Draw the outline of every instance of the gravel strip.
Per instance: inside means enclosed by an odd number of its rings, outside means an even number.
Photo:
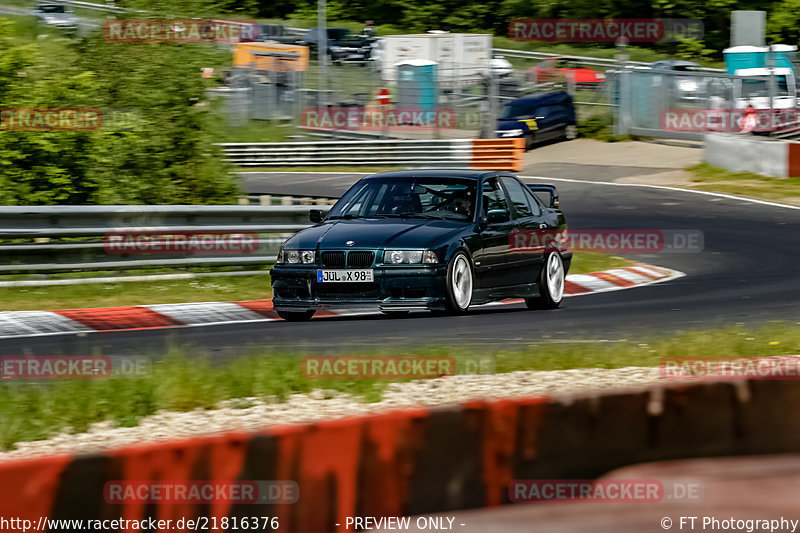
[[[77,434],[60,434],[47,440],[19,443],[16,450],[0,453],[0,461],[59,453],[91,453],[133,444],[149,444],[175,439],[220,433],[231,431],[261,431],[270,426],[309,423],[346,416],[365,415],[403,408],[443,406],[478,399],[487,400],[573,393],[580,393],[625,389],[659,382],[659,367],[628,367],[616,369],[574,369],[558,371],[524,371],[502,374],[480,375],[465,375],[390,384],[379,403],[363,403],[360,398],[334,391],[318,390],[308,394],[291,395],[283,402],[268,398],[249,398],[222,402],[218,409],[187,412],[159,412],[143,418],[137,427],[115,427],[111,421],[93,424],[88,432]]]

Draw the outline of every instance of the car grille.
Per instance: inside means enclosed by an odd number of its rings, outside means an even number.
[[[321,253],[322,265],[328,267],[336,268],[345,266],[345,253],[342,251],[326,251]]]
[[[373,265],[375,257],[375,251],[357,251],[322,251],[321,256],[322,266],[330,268],[342,268],[346,267],[353,268],[367,268]]]
[[[354,268],[366,268],[371,266],[374,260],[375,253],[371,251],[350,251],[347,256],[347,266]]]
[[[328,284],[315,284],[315,293],[317,298],[341,298],[345,299],[356,298],[365,298],[374,299],[380,297],[380,286],[376,283],[332,283]]]

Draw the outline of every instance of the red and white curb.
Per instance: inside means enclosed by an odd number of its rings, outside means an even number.
[[[165,304],[103,308],[71,309],[48,311],[18,311],[0,312],[0,339],[63,334],[84,334],[93,332],[204,326],[280,320],[274,310],[270,299],[235,302],[212,302]],[[673,280],[685,276],[682,272],[666,268],[643,264],[587,274],[568,275],[565,282],[565,297],[620,290]],[[346,316],[374,314],[374,311],[354,310],[327,310],[317,313],[316,317]],[[519,298],[486,305],[502,305],[522,302]]]

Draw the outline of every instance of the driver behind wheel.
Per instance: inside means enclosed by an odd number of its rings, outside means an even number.
[[[453,193],[452,197],[448,202],[451,206],[453,212],[466,217],[470,217],[473,212],[473,203],[471,191],[466,190],[464,191],[458,191]]]

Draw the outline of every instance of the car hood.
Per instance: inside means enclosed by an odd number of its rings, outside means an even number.
[[[295,249],[337,249],[349,248],[346,243],[350,241],[355,241],[350,247],[357,249],[368,248],[372,249],[388,247],[409,248],[425,248],[470,227],[472,221],[460,221],[417,219],[370,219],[348,220],[339,220],[327,221],[303,230],[293,236],[286,242],[286,246]]]

